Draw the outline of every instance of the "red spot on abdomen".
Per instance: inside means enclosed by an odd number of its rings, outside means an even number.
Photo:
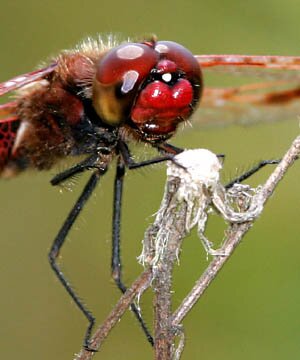
[[[3,119],[0,123],[0,171],[2,170],[9,160],[14,143],[18,127],[19,127],[20,122],[16,117],[4,120]]]

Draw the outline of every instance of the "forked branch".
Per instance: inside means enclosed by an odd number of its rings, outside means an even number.
[[[236,186],[235,192],[228,193],[220,183],[218,174],[220,166],[213,154],[205,150],[196,154],[196,158],[191,160],[192,155],[190,151],[178,155],[175,159],[179,166],[173,163],[168,163],[168,177],[164,197],[154,223],[147,231],[144,242],[144,248],[141,257],[142,262],[152,268],[154,278],[153,285],[155,296],[154,304],[155,322],[155,360],[179,359],[183,350],[183,343],[184,335],[181,322],[199,299],[231,255],[243,237],[263,210],[265,203],[272,194],[279,182],[292,164],[298,158],[300,151],[300,137],[297,137],[279,164],[263,186],[253,190],[246,187]],[[198,225],[198,233],[208,252],[214,256],[212,261],[174,314],[171,313],[172,273],[175,262],[178,258],[182,240],[194,225]],[[229,224],[225,240],[221,249],[213,250],[210,243],[204,236],[205,227],[209,207],[218,211]],[[175,348],[175,339],[178,334],[182,335],[177,348]],[[203,159],[199,159],[203,154]]]
[[[176,327],[181,323],[184,318],[192,308],[193,306],[199,299],[225,263],[232,254],[234,250],[241,241],[243,237],[253,224],[253,222],[246,222],[244,223],[239,223],[231,224],[228,229],[226,239],[222,248],[222,252],[226,255],[220,256],[221,255],[215,257],[208,266],[191,291],[186,297],[172,316],[172,325]],[[279,182],[280,182],[288,170],[298,158],[300,153],[300,135],[293,142],[291,146],[284,156],[282,160],[275,169],[261,188],[253,200],[255,202],[263,207],[274,191]]]

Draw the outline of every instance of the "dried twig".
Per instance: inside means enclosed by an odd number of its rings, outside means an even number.
[[[267,181],[264,186],[260,187],[256,194],[250,197],[250,202],[246,205],[246,211],[238,212],[231,208],[228,194],[219,182],[219,171],[220,167],[211,154],[199,163],[190,163],[190,153],[183,161],[180,154],[176,159],[181,165],[176,168],[174,164],[169,165],[169,175],[163,200],[154,223],[147,231],[144,242],[144,249],[140,259],[145,264],[152,267],[154,278],[153,285],[155,293],[154,307],[155,317],[155,360],[179,359],[183,348],[183,341],[175,351],[175,335],[182,332],[180,325],[183,319],[192,308],[222,267],[263,209],[264,204],[271,195],[279,182],[298,156],[300,151],[300,137],[298,137]],[[205,245],[207,251],[215,256],[188,296],[184,300],[180,306],[172,316],[171,311],[171,299],[172,271],[180,250],[181,243],[186,234],[196,223],[198,227],[198,232]],[[230,224],[226,239],[222,248],[216,251],[211,249],[210,244],[204,235],[208,209],[211,204]]]
[[[122,296],[107,318],[102,324],[96,331],[91,340],[90,345],[92,349],[98,350],[105,339],[121,317],[131,304],[134,301],[135,297],[139,295],[149,287],[151,282],[152,276],[152,272],[150,268],[142,273],[140,277],[132,284]],[[95,353],[84,349],[82,349],[79,354],[74,358],[77,360],[88,360],[92,358]]]

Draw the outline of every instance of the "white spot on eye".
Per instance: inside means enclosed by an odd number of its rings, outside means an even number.
[[[157,46],[156,44],[155,50],[160,53],[167,53],[169,49],[165,44],[158,44]]]
[[[135,85],[137,80],[138,80],[139,74],[139,73],[133,70],[126,72],[123,78],[123,83],[121,89],[122,93],[126,94],[127,93],[132,90]]]
[[[118,58],[123,59],[130,60],[138,58],[142,56],[144,52],[144,49],[141,47],[136,45],[130,44],[131,45],[124,46],[117,50],[117,54]]]
[[[170,82],[172,79],[172,74],[170,73],[166,73],[162,75],[162,80],[165,82]]]

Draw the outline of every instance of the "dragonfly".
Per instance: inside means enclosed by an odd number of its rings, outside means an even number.
[[[0,84],[0,96],[13,92],[14,99],[0,105],[0,178],[11,178],[28,169],[45,170],[52,168],[62,158],[84,156],[84,158],[68,169],[59,173],[51,179],[51,184],[56,186],[78,174],[89,171],[91,176],[57,234],[49,253],[50,265],[59,280],[89,322],[84,337],[84,347],[90,351],[89,341],[95,321],[93,314],[85,305],[61,270],[57,260],[68,233],[113,159],[117,158],[113,201],[111,274],[118,288],[124,293],[127,289],[122,279],[122,265],[120,253],[120,233],[123,181],[126,170],[139,168],[171,159],[183,150],[167,142],[177,131],[180,125],[190,121],[191,116],[200,104],[201,112],[199,118],[194,116],[193,121],[202,125],[223,122],[284,118],[299,114],[300,96],[300,57],[286,56],[200,55],[195,56],[183,46],[171,41],[158,41],[155,35],[137,42],[126,41],[119,44],[112,35],[105,42],[101,37],[96,40],[89,38],[72,50],[64,51],[50,61],[48,66],[13,78]],[[221,88],[204,86],[205,74],[211,70],[259,78],[260,82],[253,82],[234,87]],[[146,144],[158,151],[158,156],[141,162],[134,161],[129,147],[130,141]],[[131,309],[138,320],[149,342],[153,345],[153,339],[137,307],[132,303]]]

